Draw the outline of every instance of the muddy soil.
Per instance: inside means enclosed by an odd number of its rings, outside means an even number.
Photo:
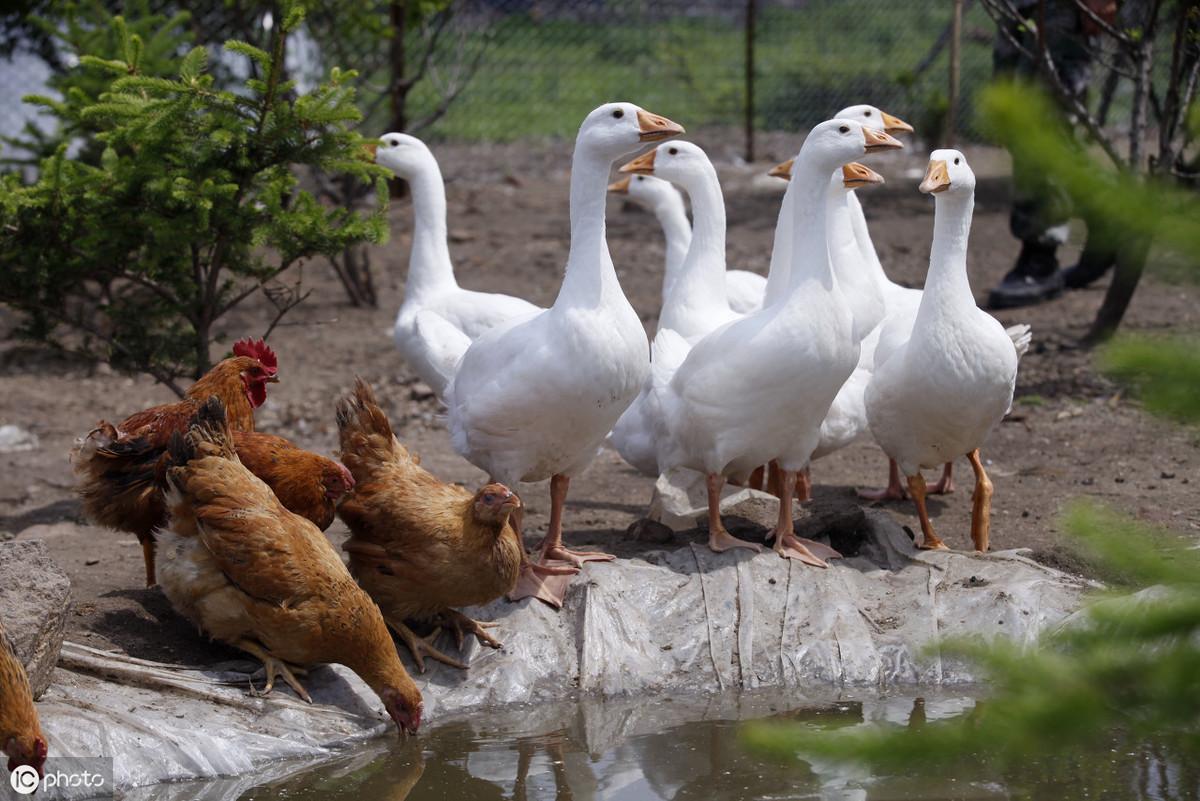
[[[1191,536],[1200,536],[1200,457],[1197,433],[1156,421],[1094,369],[1091,353],[1076,346],[1102,298],[1105,282],[1042,306],[998,314],[1003,323],[1029,322],[1035,343],[1022,363],[1014,412],[995,432],[983,451],[994,486],[992,548],[1030,547],[1038,558],[1069,569],[1085,570],[1063,530],[1060,513],[1075,498],[1090,497]],[[208,663],[226,651],[205,643],[168,606],[158,590],[143,590],[140,551],[133,537],[85,526],[73,490],[68,456],[73,440],[102,418],[114,421],[139,408],[172,400],[170,392],[149,380],[71,362],[9,338],[14,317],[0,307],[0,424],[16,424],[38,435],[37,450],[0,454],[0,537],[43,538],[73,580],[75,605],[67,637],[153,659]],[[258,427],[328,455],[337,447],[332,402],[361,374],[377,388],[402,440],[422,454],[425,465],[446,479],[476,487],[485,476],[452,452],[439,407],[400,359],[389,337],[406,270],[411,214],[407,200],[398,200],[391,207],[392,240],[372,252],[381,301],[376,309],[351,308],[328,264],[316,260],[303,267],[303,282],[314,294],[272,334],[283,378],[258,416]],[[451,250],[462,286],[517,294],[545,306],[554,300],[568,244],[568,146],[558,141],[497,146],[438,146],[448,185]],[[863,195],[871,232],[885,267],[894,279],[917,287],[923,282],[931,233],[933,203],[915,190],[924,163],[916,147],[913,154],[874,160],[890,182]],[[653,486],[606,449],[588,472],[574,480],[568,504],[566,541],[632,555],[649,546],[626,535],[645,509]],[[771,163],[737,164],[731,140],[700,141],[718,161],[727,197],[730,265],[765,272],[783,184],[762,175]],[[1008,166],[1002,153],[978,148],[967,153],[980,178],[970,255],[970,281],[980,299],[1011,265],[1018,247],[1007,230]],[[624,288],[652,334],[658,309],[664,246],[654,218],[614,198],[609,205],[608,240]],[[1147,277],[1127,317],[1127,330],[1156,332],[1200,330],[1200,291]],[[813,509],[847,502],[855,487],[876,486],[886,479],[886,462],[876,448],[861,444],[815,464]],[[958,460],[956,493],[930,500],[936,527],[951,547],[968,547],[971,476],[966,460]],[[223,321],[225,340],[262,332],[271,315],[266,303],[256,299]],[[522,486],[530,545],[540,540],[549,512],[546,485]],[[766,158],[785,159],[793,137],[770,137],[761,146]],[[910,503],[890,503],[887,510],[912,530],[918,526]],[[346,532],[338,521],[329,532],[339,542]],[[1078,253],[1075,246],[1061,253],[1067,263]]]

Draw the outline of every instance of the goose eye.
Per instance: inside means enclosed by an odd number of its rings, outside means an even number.
[[[613,117],[618,119],[623,117],[624,115],[623,109],[617,109],[613,111]]]
[[[872,114],[871,110],[866,110],[864,113],[865,116],[870,117]]]
[[[668,151],[670,155],[675,155],[678,153],[678,149],[675,147],[671,147]]]
[[[843,134],[845,134],[849,132],[849,127],[844,125],[839,127],[839,132]]]
[[[640,175],[638,175],[637,178],[638,181],[642,181],[644,180],[644,176]]]
[[[954,164],[956,165],[960,164],[960,158],[956,157],[954,160]]]

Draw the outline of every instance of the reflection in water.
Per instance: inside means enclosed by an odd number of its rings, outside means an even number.
[[[1115,742],[1086,755],[1031,760],[1017,775],[1003,773],[983,759],[963,761],[951,774],[882,776],[842,765],[813,763],[778,764],[745,751],[739,741],[739,722],[751,719],[780,719],[827,728],[880,724],[914,727],[939,719],[969,713],[975,704],[969,697],[898,697],[816,700],[753,693],[709,699],[609,700],[484,715],[439,725],[416,739],[376,741],[347,756],[282,781],[264,784],[240,796],[243,801],[291,800],[446,801],[653,801],[722,801],[806,799],[829,801],[902,801],[906,799],[1140,799],[1174,801],[1200,798],[1200,776],[1192,765],[1161,744],[1132,745]]]

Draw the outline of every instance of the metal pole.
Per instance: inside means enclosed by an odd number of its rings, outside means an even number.
[[[745,156],[746,162],[753,162],[755,158],[754,109],[755,36],[756,22],[756,0],[747,0],[745,15],[745,61],[744,68],[745,76],[744,121]]]
[[[944,139],[946,146],[953,147],[956,141],[960,87],[961,67],[961,46],[962,20],[964,0],[954,0],[949,59],[949,96]]]

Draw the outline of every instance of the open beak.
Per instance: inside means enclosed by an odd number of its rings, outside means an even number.
[[[639,127],[639,139],[643,142],[658,142],[685,133],[684,127],[664,117],[639,109],[636,114]]]
[[[887,133],[863,125],[862,129],[866,143],[866,152],[869,153],[890,149],[901,149],[904,145]]]
[[[510,510],[521,508],[522,503],[519,497],[514,493],[513,493],[501,503],[501,509]]]
[[[773,167],[769,170],[768,175],[790,181],[794,161],[793,157]]]
[[[649,175],[653,175],[656,152],[656,148],[651,150],[637,157],[619,168],[619,172]]]
[[[923,193],[931,194],[943,192],[951,186],[951,182],[948,172],[947,163],[943,160],[930,160],[926,174],[918,189]]]
[[[266,383],[279,383],[279,379],[280,380],[276,374],[271,374],[265,379]]]
[[[883,130],[888,133],[912,133],[914,130],[912,126],[904,121],[886,112],[880,111],[883,124]]]
[[[856,162],[852,162],[843,166],[842,170],[844,187],[848,189],[853,189],[867,185],[884,183],[883,177],[863,164]]]
[[[618,194],[628,194],[631,180],[631,177],[626,177],[609,184],[607,188],[608,191]]]

